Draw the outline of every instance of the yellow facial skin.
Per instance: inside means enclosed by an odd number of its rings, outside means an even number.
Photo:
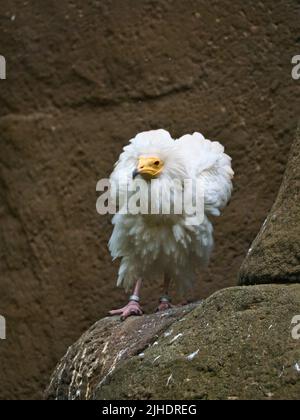
[[[163,170],[164,166],[164,163],[160,158],[156,157],[140,157],[138,163],[137,169],[134,173],[134,177],[138,175],[142,175],[145,179],[150,179],[155,178],[159,176]]]

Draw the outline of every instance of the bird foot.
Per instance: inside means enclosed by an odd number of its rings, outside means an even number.
[[[160,302],[156,312],[161,312],[170,309],[174,307],[174,305],[172,305],[170,300],[167,296],[163,296],[160,300]]]
[[[141,307],[138,302],[134,301],[129,301],[127,305],[124,307],[120,309],[115,310],[111,310],[109,313],[110,316],[120,315],[120,319],[123,321],[129,317],[132,316],[139,316],[143,315],[143,311]]]
[[[168,302],[161,302],[157,308],[157,312],[160,312],[165,311],[174,307],[175,306],[170,303],[171,302],[166,303]]]

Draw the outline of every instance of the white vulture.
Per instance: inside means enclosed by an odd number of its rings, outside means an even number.
[[[163,280],[164,287],[158,310],[170,309],[169,287],[170,281],[174,281],[177,287],[184,291],[197,280],[197,271],[207,265],[213,248],[213,227],[208,215],[218,216],[230,199],[232,191],[232,180],[234,173],[231,167],[231,158],[224,152],[224,148],[219,142],[207,140],[199,133],[183,136],[175,141],[167,131],[161,129],[140,133],[124,148],[110,178],[112,192],[118,195],[118,210],[113,219],[114,230],[108,245],[113,259],[120,258],[121,260],[117,285],[128,290],[132,288],[133,292],[127,305],[121,309],[110,311],[110,315],[120,315],[123,320],[132,315],[142,315],[143,311],[140,305],[140,291],[142,282],[152,282],[158,277]],[[186,185],[184,180],[190,180],[201,187],[203,191],[202,208],[202,218],[186,212],[184,206],[181,212],[175,212],[174,207],[179,196],[174,192]],[[149,203],[148,211],[155,202],[153,207],[156,211],[148,213],[124,211],[125,202],[139,189],[139,199],[146,199]],[[171,201],[171,212],[161,212],[166,200]],[[153,194],[149,194],[149,184],[154,185]],[[186,196],[194,199],[194,188],[192,194]]]

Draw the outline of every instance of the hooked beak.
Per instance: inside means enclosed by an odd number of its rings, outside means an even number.
[[[137,168],[133,171],[132,176],[134,180],[139,174],[139,171]]]
[[[155,178],[160,175],[164,168],[164,163],[160,158],[156,157],[140,157],[139,159],[137,168],[134,170],[132,175],[134,180],[138,175],[140,175],[147,180],[154,178]]]

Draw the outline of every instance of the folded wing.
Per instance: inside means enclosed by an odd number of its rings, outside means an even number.
[[[204,190],[205,212],[216,216],[220,215],[220,211],[226,206],[231,196],[232,190],[232,180],[234,173],[231,166],[231,159],[228,155],[224,153],[224,148],[219,142],[207,140],[199,133],[195,133],[192,135],[185,135],[176,141],[176,146],[185,159],[188,171],[192,179],[196,179],[200,180]]]

